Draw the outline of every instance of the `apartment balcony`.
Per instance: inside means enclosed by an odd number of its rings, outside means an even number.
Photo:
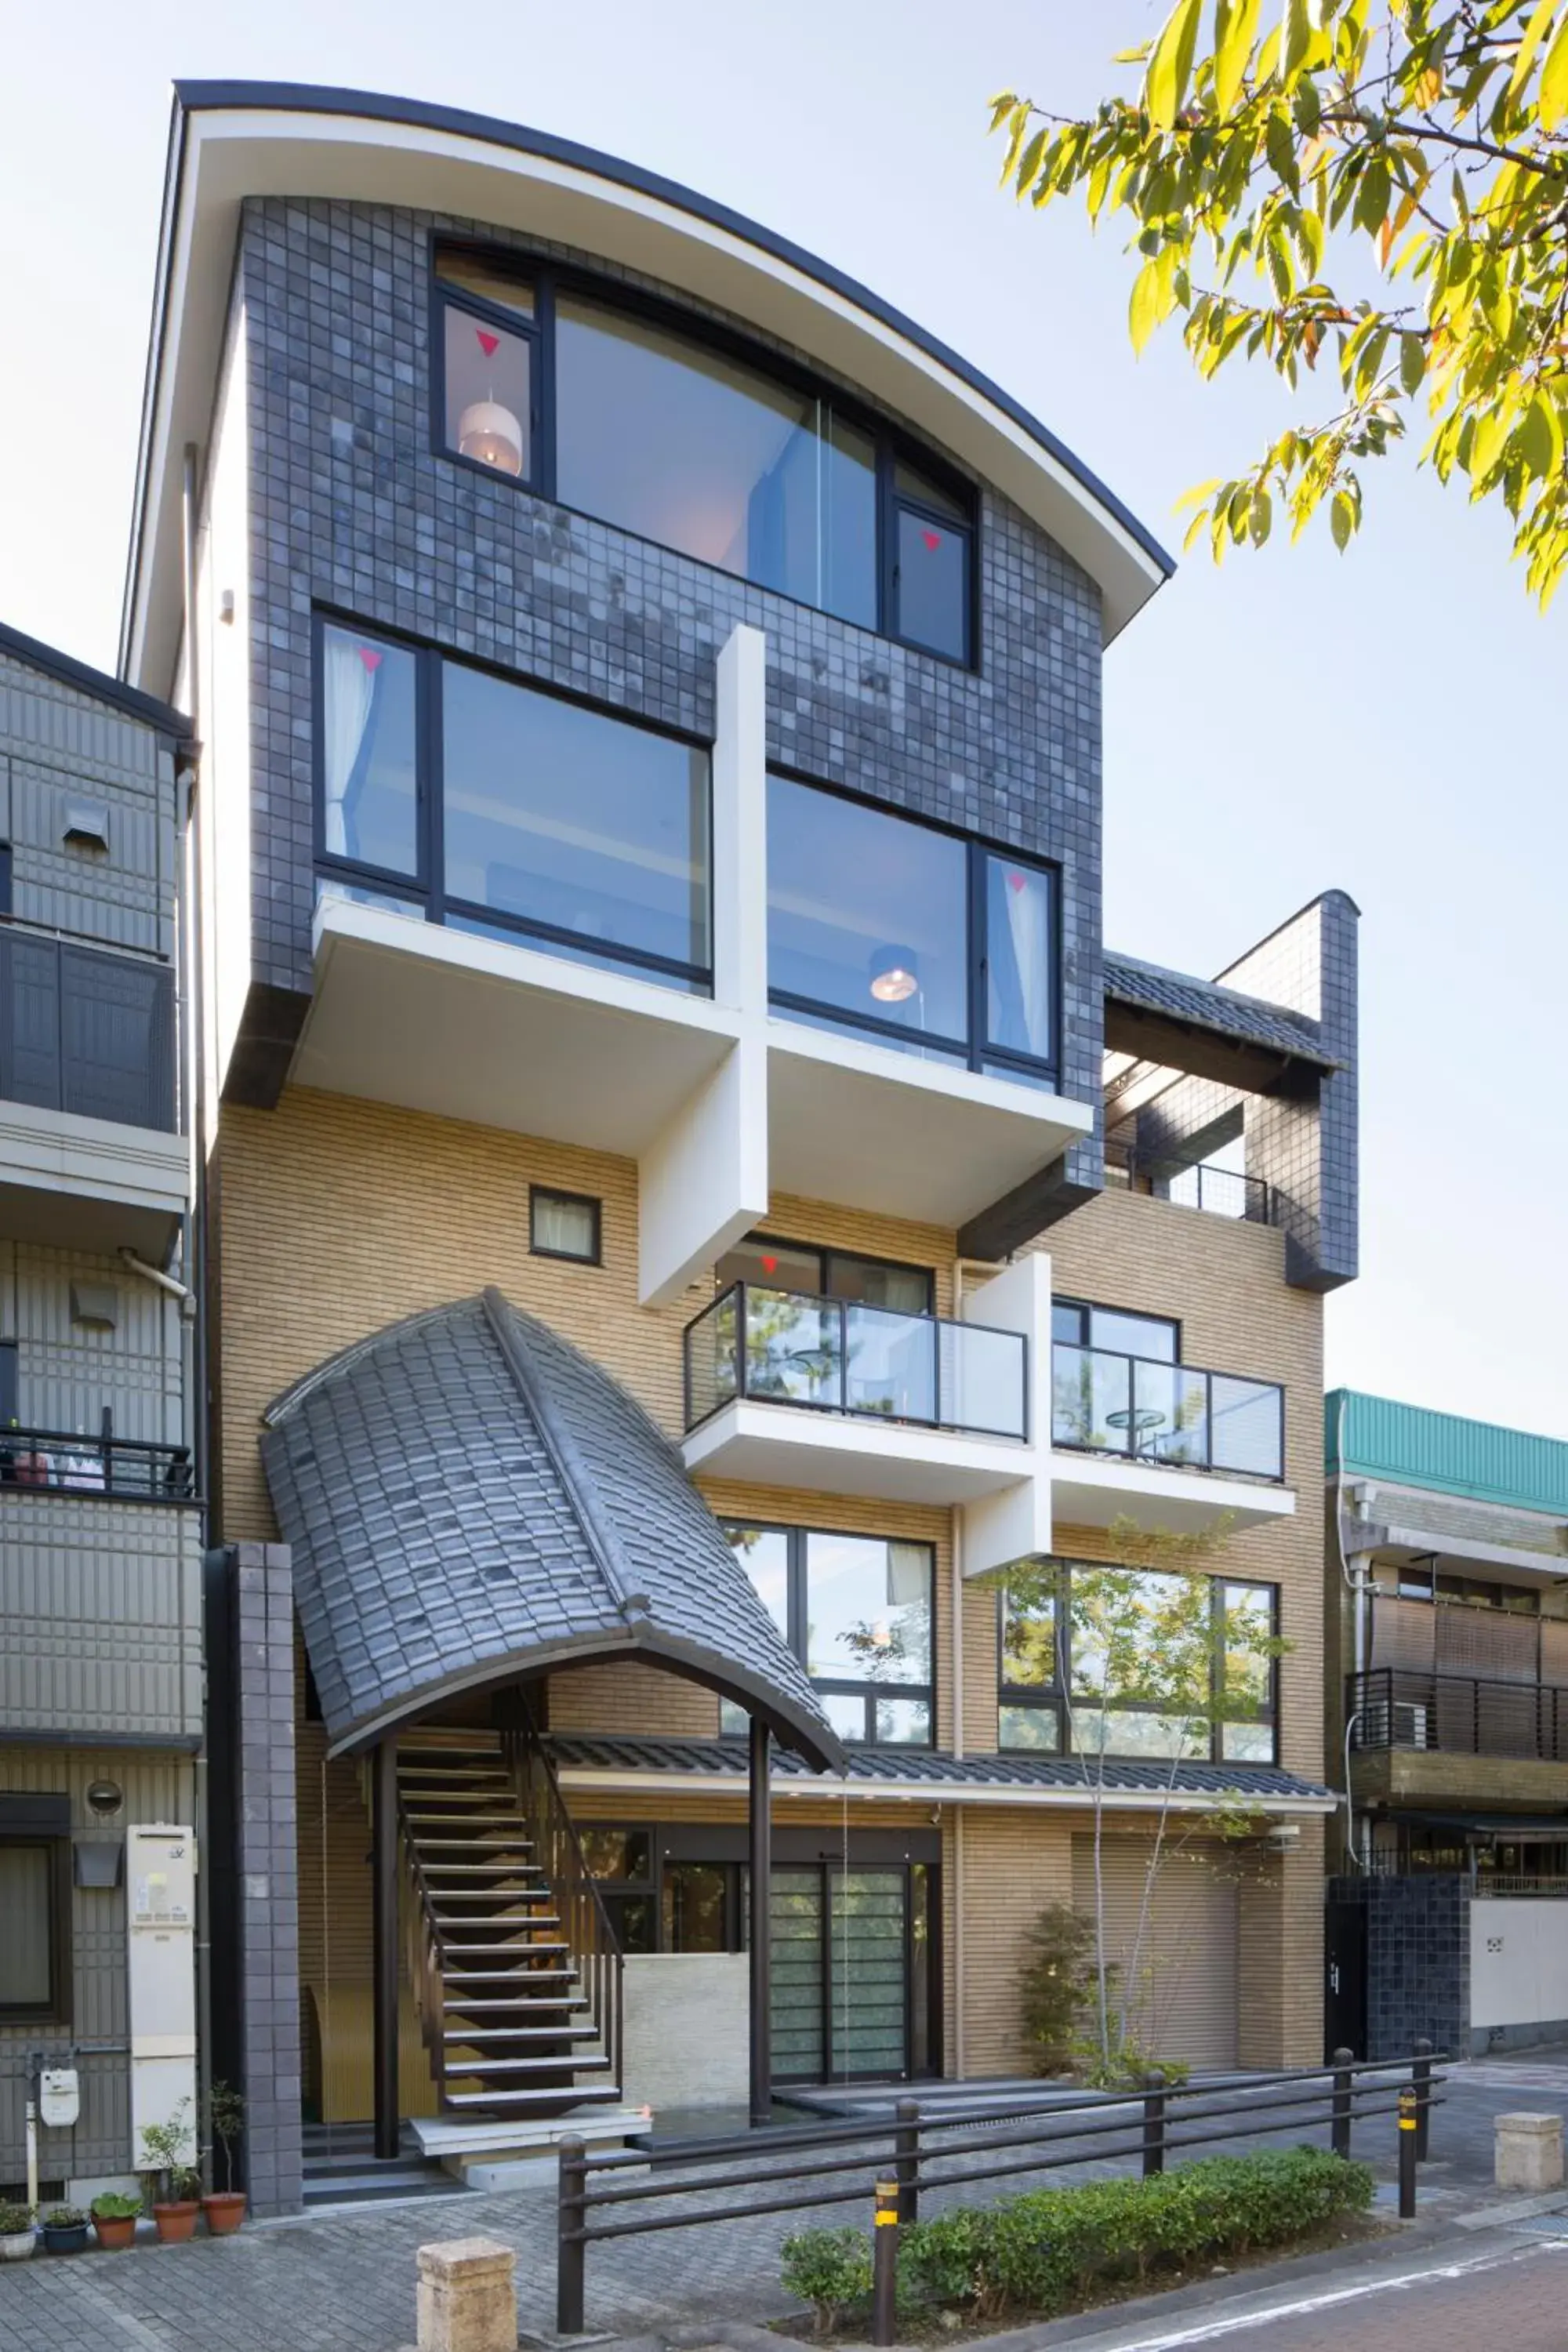
[[[153,1259],[163,1258],[188,1200],[187,1149],[176,1128],[174,977],[167,966],[0,922],[0,1230],[12,1236],[86,1249],[110,1250],[126,1244]]]
[[[1372,1670],[1347,1679],[1346,1700],[1352,1785],[1358,1803],[1568,1804],[1568,1686],[1525,1680],[1503,1680],[1390,1668]]]
[[[1211,1160],[1142,1158],[1126,1145],[1108,1138],[1105,1148],[1104,1174],[1108,1188],[1122,1190],[1237,1222],[1268,1224],[1279,1222],[1274,1189],[1263,1179]]]
[[[182,1447],[16,1427],[0,1434],[0,1717],[13,1735],[195,1743],[202,1728],[202,1538],[188,1453]]]
[[[711,1477],[937,1505],[962,1505],[1016,1486],[1029,1474],[1029,1343],[1022,1331],[886,1310],[853,1302],[736,1283],[688,1325],[683,1340],[687,1467]]]
[[[1260,1525],[1295,1513],[1295,1496],[1284,1485],[1284,1391],[1279,1385],[1210,1370],[1058,1341],[1052,1347],[1051,1422],[1053,1506],[1057,1519],[1074,1524],[1105,1527],[1119,1516],[1182,1531],[1203,1529],[1223,1518],[1239,1527]]]

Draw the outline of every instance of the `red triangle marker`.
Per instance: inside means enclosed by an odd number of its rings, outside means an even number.
[[[373,674],[380,667],[384,657],[381,652],[366,646],[358,647],[360,659],[368,672]]]
[[[941,534],[926,529],[921,534],[924,545],[929,551],[935,551],[942,543]]]
[[[476,334],[482,350],[487,357],[492,357],[499,347],[500,338],[498,334],[476,328]]]

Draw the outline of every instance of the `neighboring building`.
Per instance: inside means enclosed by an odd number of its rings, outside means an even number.
[[[1326,1399],[1328,1668],[1334,1780],[1349,1791],[1349,1852],[1336,1857],[1345,1874],[1331,1882],[1329,2040],[1380,2055],[1405,2051],[1418,2032],[1461,2052],[1568,2036],[1568,1443],[1339,1390]]]
[[[1000,2075],[1021,2064],[1016,1977],[1031,1917],[1087,1885],[1092,1819],[1072,1738],[1091,1663],[1072,1579],[1118,1557],[1110,1528],[1228,1532],[1208,1574],[1215,1678],[1184,1760],[1147,1707],[1103,1710],[1112,1926],[1128,1929],[1162,1783],[1188,1828],[1226,1790],[1257,1804],[1244,1861],[1201,1837],[1160,1901],[1163,2045],[1205,2064],[1316,2060],[1324,1812],[1319,1535],[1321,1294],[1355,1273],[1355,908],[1331,892],[1208,982],[1101,953],[1100,653],[1169,569],[1134,519],[1018,405],[859,286],[690,193],[540,134],[379,97],[223,84],[177,93],[122,654],[127,676],[187,693],[205,751],[196,805],[214,1418],[216,1818],[234,1824],[214,2063],[247,2083],[252,2198],[279,2210],[300,2196],[300,2122],[370,2119],[384,2159],[412,2116],[426,2147],[506,2148],[574,2108],[612,2131],[625,2104],[724,2105],[847,2076]],[[1052,1606],[1008,1613],[997,1575],[1042,1556],[1062,1563]],[[770,1866],[772,1937],[747,1952],[747,1869]]]
[[[83,2196],[95,2183],[128,2185],[142,2126],[195,2093],[195,1908],[191,1866],[202,1731],[202,1528],[193,1454],[193,1323],[184,1312],[190,1152],[180,1118],[177,955],[187,727],[172,709],[7,628],[0,628],[0,2185],[17,2189],[26,2178],[26,2111],[44,2066],[75,2076],[46,2106],[36,2153],[45,2194]]]

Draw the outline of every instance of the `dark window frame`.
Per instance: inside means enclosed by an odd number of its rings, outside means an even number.
[[[1181,1318],[1161,1312],[1098,1298],[1092,1299],[1064,1294],[1053,1294],[1051,1303],[1053,1313],[1052,1344],[1058,1342],[1053,1322],[1057,1308],[1072,1308],[1088,1318],[1096,1312],[1123,1316],[1131,1319],[1170,1326],[1174,1335],[1174,1353],[1169,1361],[1177,1368],[1184,1366],[1184,1325]],[[1094,1352],[1131,1356],[1131,1350],[1100,1347],[1090,1335],[1092,1326],[1086,1320],[1082,1328],[1084,1336],[1075,1342],[1063,1340],[1060,1344],[1079,1346]],[[1132,1357],[1134,1361],[1162,1362],[1163,1359]]]
[[[0,1847],[43,1851],[47,1856],[49,1876],[48,1916],[50,1991],[45,2003],[0,2002],[0,2025],[36,2024],[68,2028],[72,2021],[73,1964],[71,1927],[72,1874],[72,1844],[68,1832],[8,1827],[0,1822]]]
[[[755,1231],[744,1234],[731,1248],[752,1245],[763,1249],[772,1248],[805,1256],[814,1256],[817,1259],[819,1286],[817,1292],[799,1294],[805,1296],[835,1297],[828,1287],[829,1261],[837,1260],[881,1267],[889,1271],[918,1276],[925,1280],[929,1304],[923,1311],[929,1318],[936,1318],[935,1270],[923,1265],[898,1260],[884,1255],[803,1240],[791,1239],[776,1234]],[[732,1285],[715,1278],[715,1297]],[[769,1286],[766,1278],[750,1286],[759,1289]],[[788,1291],[788,1284],[778,1284],[772,1286]]]
[[[720,1523],[727,1540],[731,1528],[753,1528],[761,1533],[784,1535],[786,1541],[786,1605],[788,1646],[816,1691],[825,1696],[863,1698],[866,1736],[848,1744],[885,1751],[931,1752],[937,1748],[937,1713],[941,1675],[936,1605],[936,1545],[931,1539],[879,1535],[867,1529],[728,1517]],[[930,1679],[928,1684],[878,1684],[867,1677],[810,1675],[807,1658],[808,1544],[812,1535],[858,1541],[918,1544],[930,1557]],[[875,1703],[878,1696],[924,1700],[928,1709],[929,1735],[925,1739],[878,1739],[875,1735]],[[720,1736],[728,1739],[742,1736],[721,1728]],[[736,1552],[737,1562],[744,1569],[743,1556]]]
[[[697,993],[711,994],[713,942],[712,742],[685,729],[671,727],[544,679],[464,655],[329,604],[312,608],[312,837],[316,875],[402,900],[433,924],[501,933],[523,946],[543,942],[582,962],[672,978]],[[446,889],[444,805],[445,772],[442,680],[447,666],[474,671],[527,693],[563,703],[609,721],[701,753],[710,761],[704,845],[708,909],[708,961],[693,965],[634,946],[588,946],[581,933],[451,896]],[[408,652],[416,661],[416,766],[417,875],[411,876],[326,850],[325,843],[325,631],[330,626]]]
[[[15,1339],[0,1341],[0,1433],[19,1422],[19,1343]]]
[[[1079,1750],[1073,1744],[1070,1581],[1074,1568],[1179,1576],[1184,1571],[1138,1569],[1121,1561],[1091,1561],[1054,1555],[1048,1564],[1054,1570],[1053,1627],[1054,1676],[1050,1684],[1020,1684],[1007,1680],[1006,1622],[1008,1599],[1005,1584],[997,1597],[996,1631],[998,1706],[1054,1716],[1057,1737],[1050,1752],[1064,1757],[1101,1754],[1100,1749]],[[1280,1586],[1267,1580],[1205,1571],[1209,1589],[1211,1628],[1211,1685],[1208,1755],[1184,1759],[1192,1763],[1237,1761],[1222,1754],[1226,1720],[1267,1726],[1272,1734],[1272,1757],[1266,1761],[1278,1764],[1279,1750],[1280,1696],[1278,1658],[1269,1658],[1268,1696],[1255,1717],[1226,1718],[1223,1714],[1226,1594],[1232,1590],[1262,1592],[1268,1601],[1270,1642],[1279,1639]],[[1151,1702],[1123,1700],[1101,1706],[1079,1698],[1094,1712],[1157,1715],[1163,1711]],[[1038,1753],[1025,1742],[1007,1743],[998,1724],[998,1753]],[[1102,1753],[1114,1761],[1120,1751],[1107,1747]]]
[[[1062,928],[1063,876],[1061,863],[972,835],[959,828],[897,808],[770,759],[767,772],[808,791],[958,842],[965,851],[964,904],[967,1039],[916,1031],[878,1014],[826,1003],[768,984],[768,1005],[835,1027],[862,1033],[873,1041],[913,1045],[972,1074],[1048,1079],[1053,1086],[1060,1084],[1063,1013]],[[994,859],[1012,863],[1043,877],[1049,885],[1051,902],[1050,1014],[1052,1054],[1045,1059],[990,1044],[987,1033],[990,944],[985,885],[988,864]]]
[[[529,1189],[529,1240],[531,1255],[584,1266],[603,1267],[603,1204],[601,1197],[571,1192],[556,1186],[531,1183]],[[536,1209],[541,1201],[589,1209],[593,1214],[593,1246],[591,1255],[552,1248],[541,1244],[536,1237]]]
[[[741,332],[658,295],[524,249],[498,247],[480,239],[432,234],[426,250],[430,432],[434,457],[557,505],[555,430],[555,300],[558,292],[575,293],[632,318],[685,337],[699,348],[739,362],[793,392],[823,402],[873,440],[876,452],[877,623],[870,633],[966,675],[981,669],[980,593],[982,502],[977,488],[945,457],[816,373]],[[506,332],[531,339],[531,469],[527,476],[510,476],[462,455],[447,441],[445,309],[449,304]],[[899,614],[898,516],[903,508],[966,538],[962,658],[902,635],[894,625]],[[534,305],[532,321],[442,277],[438,263],[444,254],[466,256],[530,285]],[[961,522],[894,487],[900,458],[952,498],[964,515]],[[663,546],[608,518],[584,512],[584,519],[624,532],[643,544]],[[811,612],[826,612],[763,583],[744,583]]]

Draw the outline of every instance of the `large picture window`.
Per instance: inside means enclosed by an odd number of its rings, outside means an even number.
[[[791,366],[673,310],[559,271],[466,248],[441,247],[437,251],[438,389],[433,401],[437,444],[443,453],[758,585],[962,665],[973,661],[976,526],[972,491],[932,459]]]
[[[771,998],[783,1011],[879,1038],[906,1051],[1011,1077],[1049,1079],[1057,1064],[1058,879],[1056,870],[773,772],[768,778],[768,963]]]
[[[1004,1591],[1000,1612],[999,1746],[1005,1748],[1179,1762],[1273,1762],[1276,1759],[1277,1591],[1275,1587],[1215,1578],[1077,1561],[1052,1561],[1024,1571]]]
[[[811,1677],[835,1730],[849,1744],[931,1746],[933,1736],[932,1612],[934,1558],[929,1544],[815,1530],[731,1525],[724,1531],[784,1638]],[[746,1729],[745,1712],[727,1702],[721,1708],[721,1728],[728,1733]]]
[[[709,752],[693,741],[326,616],[318,628],[318,863],[332,887],[356,898],[421,908],[435,921],[526,941],[578,961],[632,967],[651,980],[698,990],[710,979]]]
[[[0,2021],[69,2023],[71,2004],[69,1803],[66,1798],[45,1796],[0,1798]]]

